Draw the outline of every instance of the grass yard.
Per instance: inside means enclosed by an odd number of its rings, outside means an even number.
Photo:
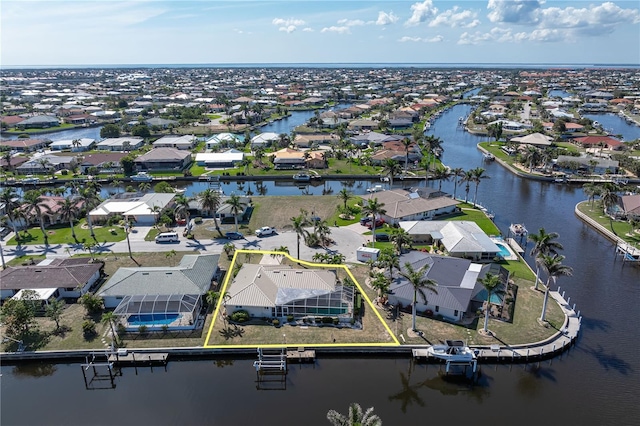
[[[292,230],[291,217],[298,215],[301,209],[307,211],[309,215],[313,215],[318,216],[322,219],[329,219],[333,217],[338,206],[341,202],[336,195],[327,195],[323,196],[278,196],[252,197],[254,205],[254,210],[248,226],[249,231],[253,231],[263,226],[270,226],[274,227],[278,230]],[[328,225],[334,225],[330,221]]]
[[[50,245],[65,244],[84,244],[94,241],[86,224],[84,219],[74,226],[77,240],[72,237],[71,230],[68,224],[59,224],[45,228],[48,236],[48,242]],[[109,242],[116,242],[124,240],[126,236],[123,228],[119,226],[106,226],[94,226],[95,239],[98,243]],[[39,225],[20,232],[20,243],[27,245],[44,245],[44,237],[39,227]],[[14,237],[5,243],[9,246],[19,244]]]
[[[640,247],[640,233],[638,229],[633,230],[629,222],[625,221],[612,220],[604,214],[601,200],[597,200],[593,202],[585,201],[578,204],[579,211],[585,214],[608,230],[612,232],[617,236],[629,243],[638,247]]]
[[[500,231],[491,219],[490,219],[481,211],[473,208],[471,204],[462,203],[458,206],[463,210],[459,213],[444,217],[443,220],[468,221],[472,221],[478,224],[478,225],[487,235],[500,235]]]

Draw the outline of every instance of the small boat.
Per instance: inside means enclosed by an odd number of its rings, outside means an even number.
[[[495,156],[491,153],[487,152],[482,154],[484,155],[483,156],[484,160],[489,161],[493,161],[495,160]]]
[[[135,175],[131,176],[131,181],[149,182],[153,180],[152,176],[145,172],[140,172]]]
[[[470,362],[476,360],[476,353],[467,346],[465,344],[462,340],[446,340],[444,345],[433,345],[427,349],[427,354],[434,357],[452,362]]]
[[[382,185],[375,185],[366,189],[367,192],[372,193],[383,191],[384,189]]]
[[[509,230],[516,236],[523,236],[527,234],[528,232],[524,225],[522,224],[511,224]]]
[[[297,182],[307,182],[311,180],[311,175],[307,173],[303,172],[300,172],[293,175],[293,180]]]

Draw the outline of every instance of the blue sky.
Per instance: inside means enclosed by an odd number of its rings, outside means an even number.
[[[472,1],[364,1],[284,0],[243,1],[101,1],[91,0],[34,2],[21,0],[1,0],[0,5],[0,63],[4,66],[31,65],[247,63],[549,63],[617,63],[640,64],[640,1],[631,1],[478,0]]]

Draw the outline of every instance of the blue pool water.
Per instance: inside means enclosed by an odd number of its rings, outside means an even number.
[[[498,254],[500,256],[505,257],[505,258],[510,256],[511,254],[511,253],[507,247],[504,244],[495,242],[497,243],[495,243],[499,248],[500,250]]]
[[[132,315],[128,318],[128,322],[130,325],[137,326],[146,325],[144,326],[165,325],[170,324],[180,317],[180,314],[142,314],[138,315]]]

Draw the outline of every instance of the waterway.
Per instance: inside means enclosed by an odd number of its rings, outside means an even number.
[[[297,423],[327,425],[326,413],[330,408],[346,413],[349,402],[358,402],[364,407],[372,407],[388,425],[445,424],[499,424],[538,425],[542,424],[635,425],[640,417],[640,406],[637,402],[640,386],[639,332],[635,315],[640,297],[640,269],[615,260],[613,245],[574,217],[574,205],[585,198],[581,187],[525,180],[514,176],[496,163],[485,163],[475,144],[484,139],[464,133],[457,125],[458,117],[468,115],[471,106],[459,105],[444,113],[431,131],[444,141],[443,162],[452,167],[472,168],[485,167],[487,176],[478,187],[478,201],[496,213],[496,223],[505,234],[511,222],[524,223],[532,233],[540,228],[559,233],[567,264],[574,268],[573,277],[561,277],[558,282],[583,316],[582,330],[576,345],[561,357],[531,365],[484,365],[479,383],[474,387],[446,382],[439,378],[438,366],[412,366],[408,358],[319,358],[314,366],[293,366],[286,380],[286,390],[274,391],[257,390],[251,360],[170,362],[166,372],[162,369],[126,369],[113,390],[86,391],[79,364],[1,366],[1,425],[65,424],[210,424],[221,425],[260,424],[269,425]],[[269,190],[300,194],[298,187],[281,187],[270,183]],[[453,182],[444,182],[443,189],[453,192]],[[463,186],[458,188],[458,196],[465,196]]]

